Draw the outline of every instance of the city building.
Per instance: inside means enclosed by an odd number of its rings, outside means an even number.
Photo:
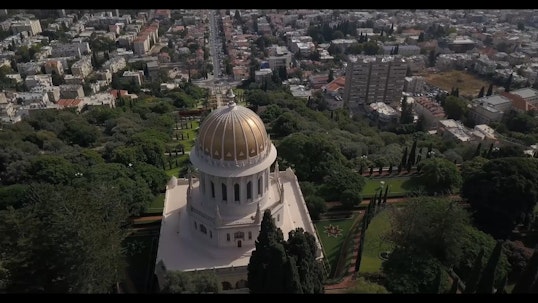
[[[166,271],[211,271],[216,273],[224,292],[243,290],[247,291],[247,267],[258,236],[264,211],[270,209],[276,225],[282,230],[285,240],[290,231],[300,227],[315,237],[318,245],[316,257],[323,258],[321,246],[304,200],[296,176],[291,168],[281,172],[276,161],[277,152],[267,133],[262,120],[250,109],[229,101],[227,105],[215,109],[201,123],[195,145],[189,155],[194,168],[186,178],[171,178],[167,186],[155,270],[159,285],[163,285]],[[227,95],[227,100],[233,100],[231,89]]]
[[[438,121],[445,119],[445,114],[444,110],[441,105],[436,102],[434,102],[431,98],[422,96],[420,97],[414,97],[413,108],[417,115],[422,116],[424,120],[424,129],[436,129]]]
[[[351,57],[347,65],[345,82],[344,97],[344,103],[351,107],[355,107],[358,105],[365,105],[377,102],[392,103],[396,103],[401,100],[407,69],[406,61],[401,56],[361,56],[359,57]]]

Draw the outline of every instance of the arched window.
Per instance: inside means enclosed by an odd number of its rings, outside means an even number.
[[[236,232],[234,234],[234,240],[237,239],[244,239],[244,232],[240,231]]]
[[[236,183],[234,186],[234,199],[235,201],[239,201],[240,197],[240,188],[239,184]]]
[[[230,241],[230,235],[231,234],[227,233],[227,241]]]
[[[247,184],[247,199],[252,199],[252,183],[250,180]]]
[[[252,233],[250,230],[248,233],[248,239],[251,240],[252,238]]]
[[[194,222],[194,226],[197,231],[197,222]]]
[[[213,181],[211,181],[211,194],[212,198],[215,198],[215,190]]]
[[[223,183],[221,184],[222,194],[222,200],[227,201],[227,188],[225,184]]]
[[[258,179],[258,195],[261,195],[262,193],[262,179],[261,175]]]
[[[200,224],[200,231],[205,234],[207,234],[207,230],[205,226],[202,224]]]

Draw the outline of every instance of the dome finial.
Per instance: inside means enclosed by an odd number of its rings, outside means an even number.
[[[231,99],[235,98],[235,95],[232,89],[233,88],[230,88],[227,93],[227,95],[226,93],[227,98]]]

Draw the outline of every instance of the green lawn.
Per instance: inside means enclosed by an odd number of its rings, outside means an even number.
[[[390,230],[389,214],[389,210],[385,209],[377,214],[372,220],[368,226],[363,245],[365,245],[363,249],[363,253],[359,270],[359,273],[372,273],[379,272],[381,269],[382,260],[379,256],[382,251],[389,251],[393,248],[393,244],[383,239],[383,235]]]
[[[385,186],[389,186],[388,197],[399,196],[404,196],[408,192],[412,191],[417,184],[416,180],[411,177],[407,176],[408,177],[396,177],[374,178],[366,178],[366,183],[361,193],[363,199],[372,197],[379,188],[381,184],[380,182],[384,181]]]
[[[157,195],[152,202],[148,208],[146,212],[147,213],[162,213],[164,205],[164,203],[165,193],[160,193],[162,194]]]
[[[188,120],[186,121],[180,121],[177,123],[183,127],[189,127],[184,129],[174,130],[173,139],[169,144],[173,146],[180,142],[184,147],[185,151],[190,151],[194,144],[195,139],[197,135],[197,130],[199,126],[199,121],[195,120]],[[179,140],[175,140],[177,134]],[[183,134],[183,139],[181,139],[181,134]]]
[[[326,257],[331,267],[331,271],[334,271],[336,267],[340,253],[342,247],[346,238],[352,227],[355,217],[353,216],[347,219],[343,219],[320,221],[316,222],[315,225]],[[335,231],[339,231],[338,236],[329,236],[327,229],[328,229],[331,224],[334,228],[335,226]]]
[[[171,169],[166,170],[165,172],[169,177],[176,176],[174,177],[179,177],[180,172],[185,166],[185,162],[189,160],[189,155],[187,154],[177,156],[178,162],[178,166]],[[171,161],[173,166],[175,166],[175,160],[176,156],[172,156],[172,160]],[[165,161],[168,161],[169,156],[165,156]],[[168,164],[167,162],[167,166],[168,168]]]

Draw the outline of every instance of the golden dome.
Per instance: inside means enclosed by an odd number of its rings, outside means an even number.
[[[196,143],[196,149],[217,160],[224,160],[228,161],[243,160],[260,155],[270,147],[267,133],[263,122],[256,113],[245,107],[236,105],[234,102],[230,102],[227,106],[219,108],[212,112],[205,118],[200,127],[198,137]]]

